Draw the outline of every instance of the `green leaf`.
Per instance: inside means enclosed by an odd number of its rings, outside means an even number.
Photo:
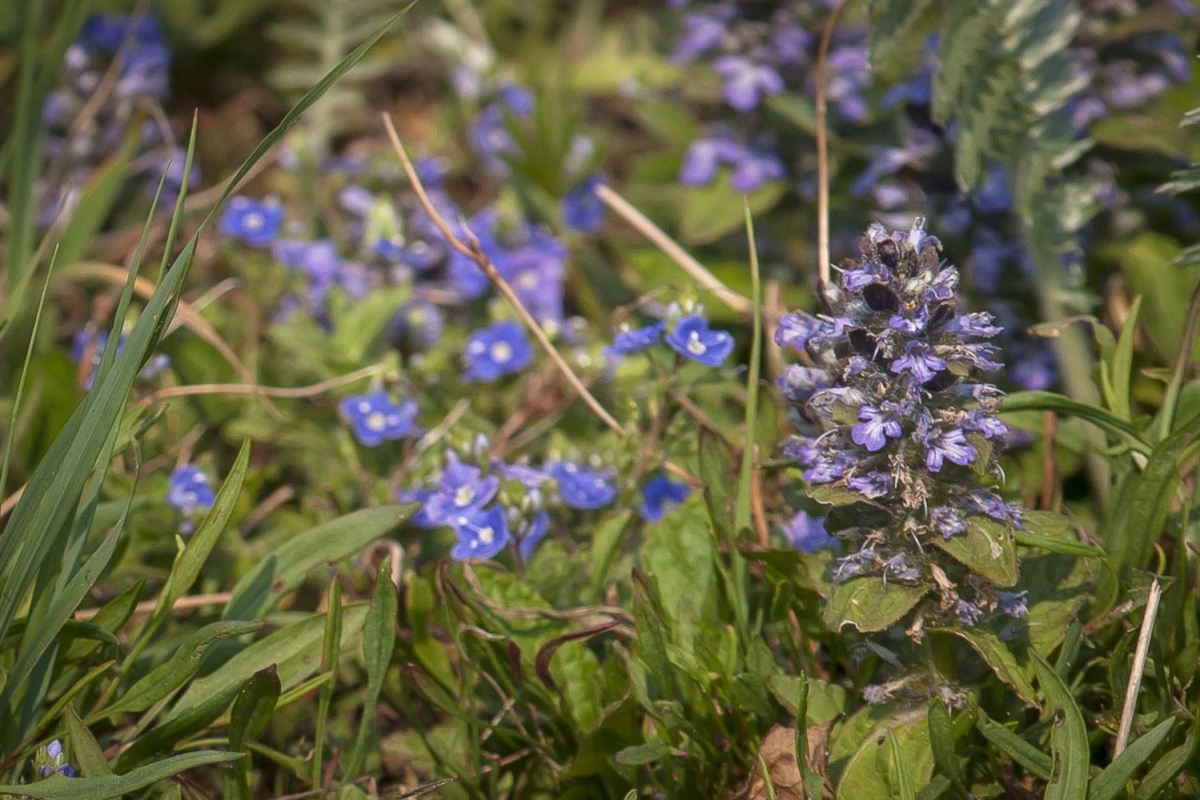
[[[1105,555],[1103,551],[1082,543],[1072,536],[1074,532],[1067,516],[1055,512],[1047,511],[1024,510],[1021,518],[1023,529],[1014,532],[1017,544],[1026,547],[1035,548],[1059,554],[1102,559]]]
[[[283,628],[238,652],[216,671],[193,680],[179,699],[163,717],[163,724],[179,718],[214,697],[225,697],[227,702],[257,673],[273,664],[277,666],[280,683],[284,687],[290,687],[319,670],[324,641],[326,619],[324,614],[318,613]],[[342,641],[346,642],[362,630],[368,610],[367,605],[361,603],[343,607]]]
[[[933,82],[932,109],[934,121],[940,124],[946,123],[951,117],[971,75],[976,74],[979,54],[989,50],[989,38],[995,35],[998,21],[990,8],[982,4],[956,3],[951,6],[943,24],[939,37],[938,68]]]
[[[969,794],[966,784],[962,761],[957,753],[954,733],[950,718],[944,704],[938,699],[933,699],[930,704],[927,714],[930,741],[935,763],[939,771],[949,779],[955,788],[965,796]]]
[[[1124,792],[1127,784],[1142,765],[1148,761],[1155,751],[1169,736],[1175,725],[1175,718],[1168,718],[1134,741],[1101,772],[1091,782],[1087,800],[1113,800]]]
[[[1028,706],[1038,706],[1037,695],[1032,684],[1005,643],[997,636],[986,629],[975,627],[970,628],[953,626],[942,628],[931,628],[931,630],[948,632],[967,641],[1000,679],[1013,688],[1020,699]]]
[[[857,503],[872,505],[878,505],[861,494],[843,485],[837,484],[810,484],[805,487],[805,494],[811,499],[825,505],[837,506],[850,505]]]
[[[1078,800],[1087,796],[1089,759],[1090,753],[1086,726],[1082,714],[1071,693],[1053,667],[1035,652],[1032,656],[1041,687],[1049,708],[1052,709],[1055,720],[1050,733],[1050,745],[1053,767],[1046,791],[1045,800]]]
[[[1024,624],[1018,630],[1014,645],[1019,652],[1024,643],[1044,656],[1048,656],[1063,640],[1065,633],[1083,605],[1092,595],[1091,581],[1096,561],[1055,554],[1023,559],[1021,566],[1022,579],[1019,588],[1027,592],[1028,613],[1023,620]]]
[[[660,740],[656,740],[645,744],[626,747],[616,753],[614,759],[618,764],[636,766],[666,761],[674,752],[673,748],[667,743]]]
[[[925,723],[925,708],[900,713],[886,721],[873,732],[850,758],[838,783],[836,795],[839,800],[886,800],[890,798],[901,800],[909,796],[909,786],[923,786],[931,779],[934,762],[928,727]],[[895,751],[888,745],[888,736],[894,736],[897,743]],[[908,776],[906,780],[901,780],[901,774]]]
[[[88,719],[91,723],[113,715],[144,711],[160,701],[179,688],[196,672],[205,649],[209,643],[219,638],[235,637],[252,634],[261,629],[264,624],[256,621],[223,621],[206,625],[195,632],[177,649],[168,661],[156,667],[126,690],[114,703],[100,710]]]
[[[623,510],[607,514],[599,520],[592,531],[591,555],[589,559],[589,568],[592,574],[592,588],[594,596],[598,601],[603,599],[606,586],[610,578],[609,573],[620,549],[620,544],[633,517],[632,511]]]
[[[984,577],[997,586],[1010,587],[1016,584],[1018,575],[1015,541],[1012,531],[1005,525],[985,517],[973,516],[966,519],[966,531],[948,538],[932,537],[934,544],[972,571]]]
[[[850,624],[862,632],[874,632],[884,630],[904,617],[930,589],[928,584],[913,586],[895,583],[886,583],[879,577],[863,577],[849,580],[835,586],[822,614],[823,621],[834,631],[840,630],[843,625]]]
[[[77,714],[73,705],[68,705],[66,711],[67,732],[73,758],[79,765],[81,775],[85,777],[99,777],[113,774],[100,746],[90,731]]]
[[[691,649],[702,625],[714,624],[716,620],[717,575],[714,563],[716,555],[703,498],[694,492],[690,497],[664,517],[655,527],[642,547],[641,556],[646,570],[652,574],[660,594],[667,627],[674,642],[684,649]]]
[[[723,168],[712,183],[707,186],[683,188],[680,206],[680,231],[682,240],[688,244],[703,244],[714,241],[741,228],[744,223],[743,209],[739,194],[727,185],[729,172]],[[785,183],[775,181],[767,183],[748,196],[751,212],[757,215],[767,213],[778,203],[788,189]]]
[[[1120,418],[1126,420],[1132,420],[1132,410],[1130,396],[1130,388],[1132,377],[1133,352],[1142,299],[1139,295],[1133,301],[1113,354],[1110,368],[1114,405],[1111,410]]]
[[[1197,744],[1200,739],[1200,711],[1197,711],[1192,727],[1189,731],[1184,743],[1168,752],[1154,764],[1140,783],[1135,793],[1136,800],[1150,800],[1159,796],[1168,784],[1175,782],[1179,776],[1189,765],[1193,765],[1197,749]]]
[[[334,563],[359,552],[374,540],[385,536],[400,524],[411,505],[390,505],[362,509],[318,525],[290,539],[263,559],[235,585],[223,615],[224,619],[257,619],[269,613],[283,596],[297,587],[311,570],[322,564]]]
[[[1093,424],[1123,441],[1136,451],[1148,455],[1152,449],[1150,445],[1130,423],[1097,406],[1075,401],[1057,393],[1042,391],[1028,391],[1009,394],[1004,398],[1000,409],[1001,413],[1030,410],[1052,411],[1077,417]]]
[[[229,747],[236,750],[243,750],[246,741],[259,735],[266,727],[279,699],[281,692],[281,685],[276,666],[271,664],[256,673],[240,690],[232,706],[229,729]]]
[[[353,777],[359,774],[365,759],[365,749],[370,726],[374,720],[379,699],[396,644],[396,628],[398,613],[398,603],[396,589],[391,580],[391,559],[382,561],[376,577],[376,583],[369,610],[364,625],[363,645],[365,663],[368,677],[366,695],[355,741],[346,766],[346,775]]]
[[[980,709],[977,709],[976,728],[987,740],[1042,780],[1050,781],[1053,763],[1050,757],[1010,730],[992,719]]]
[[[704,428],[700,428],[698,434],[699,476],[703,484],[703,491],[714,528],[726,537],[734,530],[733,504],[731,488],[732,478],[736,473],[732,454],[729,449],[716,434]]]
[[[241,753],[214,750],[177,755],[133,770],[125,774],[90,778],[69,778],[57,776],[28,785],[0,786],[0,794],[9,794],[24,797],[43,798],[47,800],[106,800],[119,797],[145,788],[159,781],[198,767],[231,762],[244,757]]]

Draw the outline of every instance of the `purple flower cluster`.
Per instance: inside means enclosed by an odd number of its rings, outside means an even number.
[[[556,507],[593,511],[611,504],[618,492],[611,475],[576,462],[556,460],[547,462],[539,469],[524,463],[507,463],[487,457],[488,442],[481,437],[472,450],[472,459],[486,466],[463,462],[457,452],[447,451],[445,466],[431,484],[401,491],[398,498],[404,502],[421,502],[413,521],[425,528],[451,527],[458,539],[450,554],[457,560],[494,558],[515,540],[519,557],[526,563],[549,530],[551,510]]]
[[[802,312],[783,317],[775,337],[779,345],[796,350],[809,363],[790,367],[779,383],[803,430],[786,443],[785,454],[801,464],[808,484],[835,486],[873,510],[835,535],[856,547],[837,561],[835,580],[871,574],[905,584],[931,580],[931,563],[944,575],[962,576],[959,585],[940,583],[943,610],[962,602],[974,610],[1004,608],[992,586],[951,559],[937,560],[940,550],[923,543],[963,535],[972,516],[986,517],[1006,525],[1019,526],[1020,511],[979,480],[988,477],[1001,478],[998,456],[1007,427],[995,416],[1001,394],[985,377],[1000,369],[996,348],[986,341],[1000,332],[989,313],[961,313],[957,303],[958,271],[939,259],[940,243],[917,223],[908,231],[893,232],[873,223],[861,240],[861,260],[843,262],[835,284],[824,289],[825,313],[816,316]],[[790,525],[789,538],[813,542],[813,523],[806,517]]]
[[[96,167],[119,151],[130,135],[136,109],[161,105],[169,96],[171,52],[158,21],[149,14],[128,17],[100,14],[87,18],[76,40],[69,45],[64,55],[61,83],[49,93],[42,109],[42,121],[46,131],[47,177],[40,187],[39,223],[48,224],[58,215],[68,213],[78,200],[80,190]],[[197,174],[183,176],[184,154],[168,144],[159,126],[147,120],[134,135],[138,135],[137,177],[152,195],[165,168],[167,176],[162,199],[172,203],[186,180],[190,186],[198,180]],[[118,57],[121,63],[112,83],[105,83],[105,77]]]

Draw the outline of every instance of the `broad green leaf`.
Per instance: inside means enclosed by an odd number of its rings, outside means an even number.
[[[812,484],[805,487],[805,492],[809,498],[824,505],[839,506],[861,503],[872,505],[878,505],[861,494],[840,484]]]
[[[226,697],[228,702],[255,674],[273,664],[277,666],[280,683],[284,687],[290,687],[319,670],[325,635],[325,614],[315,614],[273,633],[269,636],[250,645],[233,656],[216,671],[193,680],[179,699],[162,717],[162,725],[178,718],[214,697]],[[343,643],[359,634],[364,624],[368,609],[367,605],[360,603],[344,607],[342,637]]]
[[[242,750],[247,741],[259,735],[265,728],[275,708],[281,694],[281,685],[276,666],[271,664],[256,673],[239,692],[233,704],[230,716],[229,735],[229,746],[233,749]]]
[[[411,505],[389,505],[358,510],[316,526],[294,537],[266,556],[236,584],[223,615],[225,619],[260,619],[273,609],[281,597],[293,590],[302,582],[310,571],[318,566],[339,561],[361,551],[371,542],[386,535],[400,524]]]
[[[607,514],[597,522],[591,533],[592,541],[589,565],[592,575],[592,587],[594,596],[598,600],[603,599],[605,588],[610,579],[609,573],[620,549],[621,541],[634,515],[628,510],[622,510]]]
[[[901,713],[889,719],[873,731],[850,758],[837,785],[837,800],[890,799],[903,800],[908,794],[900,788],[898,779],[902,768],[912,785],[923,786],[932,778],[934,759],[925,718],[925,708]],[[903,767],[896,761],[888,744],[889,735],[895,736]]]
[[[78,763],[82,777],[99,777],[113,774],[100,746],[93,735],[80,718],[72,705],[68,705],[66,711],[67,730],[73,759]]]
[[[733,504],[731,488],[735,471],[732,453],[719,437],[705,428],[700,428],[697,435],[698,440],[699,475],[703,483],[703,491],[709,510],[709,515],[715,530],[726,536],[734,530]]]
[[[966,531],[948,538],[932,537],[934,544],[974,572],[984,577],[997,586],[1008,587],[1015,585],[1018,578],[1018,570],[1015,541],[1012,531],[1005,525],[984,517],[974,516],[966,519]]]
[[[928,584],[913,586],[895,583],[885,583],[880,577],[861,577],[835,585],[822,614],[823,621],[836,632],[844,625],[849,623],[862,632],[872,632],[884,630],[904,617],[930,589]]]
[[[145,788],[159,781],[198,767],[231,762],[244,757],[241,753],[213,750],[177,755],[133,770],[125,774],[90,778],[69,778],[57,776],[28,785],[0,786],[0,792],[23,797],[43,798],[47,800],[106,800],[119,797]]]
[[[1069,689],[1051,666],[1035,652],[1032,656],[1041,688],[1054,719],[1050,734],[1050,747],[1053,765],[1045,796],[1046,800],[1078,800],[1087,796],[1089,759],[1090,753],[1086,726],[1082,714]]]
[[[1167,718],[1145,734],[1137,738],[1098,775],[1091,780],[1087,800],[1113,800],[1125,792],[1125,787],[1142,765],[1148,762],[1153,753],[1166,739],[1174,728],[1176,720],[1172,718]]]
[[[168,661],[156,667],[126,690],[114,703],[102,709],[88,719],[91,723],[119,713],[134,713],[146,710],[185,684],[197,670],[206,646],[216,639],[249,635],[261,629],[263,623],[255,621],[222,621],[206,625],[195,632],[179,647]]]
[[[1024,625],[1018,629],[1014,644],[1018,651],[1027,643],[1046,658],[1061,643],[1070,624],[1093,593],[1092,578],[1096,561],[1052,554],[1023,559],[1021,566],[1022,579],[1018,588],[1027,592],[1028,613],[1023,619]]]
[[[728,185],[729,171],[723,168],[709,186],[683,188],[680,206],[680,230],[683,241],[691,245],[703,244],[714,241],[741,228],[744,222],[743,210],[740,194]],[[787,185],[778,181],[765,184],[749,196],[750,208],[753,214],[764,214],[772,209],[786,193]]]
[[[714,562],[716,555],[703,498],[695,492],[649,531],[640,553],[646,571],[653,575],[661,597],[670,638],[684,649],[691,648],[701,626],[716,622],[717,577]]]
[[[991,631],[977,627],[954,627],[936,628],[930,630],[944,631],[955,635],[967,641],[999,678],[1013,688],[1020,699],[1028,706],[1038,706],[1037,695],[1032,684],[1005,643]]]

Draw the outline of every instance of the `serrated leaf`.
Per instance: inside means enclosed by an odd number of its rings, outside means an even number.
[[[1006,644],[990,631],[979,627],[953,627],[935,628],[930,630],[944,631],[959,637],[968,642],[999,678],[1014,689],[1019,698],[1028,706],[1038,706],[1037,694],[1032,684]]]
[[[884,583],[881,577],[861,577],[835,585],[821,616],[828,627],[838,632],[844,624],[850,624],[862,632],[872,632],[884,630],[904,617],[930,589],[929,585],[910,586],[896,583]]]
[[[947,538],[932,537],[933,543],[960,563],[1000,587],[1010,587],[1016,584],[1018,577],[1018,568],[1015,541],[1012,531],[1005,525],[988,518],[975,516],[967,518],[965,532]]]

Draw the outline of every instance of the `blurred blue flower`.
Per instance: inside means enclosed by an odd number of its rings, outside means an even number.
[[[684,154],[679,177],[680,183],[686,186],[702,186],[711,183],[716,176],[719,167],[722,163],[729,164],[736,163],[741,157],[744,148],[733,139],[731,132],[723,126],[713,126],[706,135],[698,138],[690,143]]]
[[[213,505],[215,497],[210,485],[210,479],[204,472],[194,465],[186,464],[175,469],[169,477],[166,502],[188,517]]]
[[[275,238],[284,220],[285,210],[281,204],[272,200],[260,201],[244,196],[235,196],[228,203],[219,223],[218,229],[221,233],[236,239],[249,246],[262,247],[269,245]]]
[[[777,95],[784,91],[784,81],[778,72],[771,66],[757,62],[744,56],[728,55],[719,58],[713,62],[713,71],[724,80],[723,95],[727,103],[737,111],[745,113],[757,109],[763,95]]]
[[[518,531],[519,544],[518,549],[519,557],[525,562],[529,562],[537,546],[547,535],[549,528],[549,514],[543,510],[537,513],[531,521],[521,527]]]
[[[782,529],[790,547],[796,550],[807,553],[815,553],[824,548],[836,546],[839,540],[828,533],[825,528],[823,518],[814,517],[802,510],[796,513],[789,521],[784,524]]]
[[[473,558],[486,559],[491,558],[501,552],[510,540],[510,534],[503,506],[497,504],[488,509],[458,515],[452,522],[458,541],[451,550],[451,555],[454,559],[462,561]]]
[[[730,186],[739,192],[749,194],[754,192],[767,182],[783,180],[786,176],[786,170],[784,164],[775,154],[762,150],[743,148],[734,162],[734,171],[730,178]]]
[[[655,522],[659,520],[672,508],[686,500],[690,493],[690,488],[686,483],[673,481],[660,474],[653,477],[645,483],[641,489],[643,500],[640,511],[644,519],[651,522]]]
[[[599,173],[593,173],[566,194],[562,201],[562,215],[564,223],[568,228],[587,233],[593,233],[599,230],[602,225],[605,214],[604,206],[595,191],[602,181]]]
[[[617,492],[616,488],[606,476],[595,470],[570,462],[556,462],[547,466],[545,472],[557,482],[559,493],[564,504],[572,508],[584,510],[595,509],[608,505],[616,498]]]
[[[381,388],[366,394],[346,397],[339,405],[340,411],[350,424],[357,440],[364,446],[375,447],[387,440],[397,440],[413,435],[416,431],[415,422],[419,407],[414,399],[408,399],[398,404]]]
[[[464,353],[467,364],[463,377],[469,381],[493,381],[503,376],[519,372],[532,362],[533,350],[526,338],[525,330],[519,322],[505,320],[472,334],[467,341]]]
[[[45,759],[40,765],[39,772],[40,777],[45,778],[55,773],[61,774],[68,778],[73,778],[76,774],[72,766],[66,761],[62,745],[59,739],[54,739],[46,746]]]
[[[727,332],[711,330],[704,318],[696,313],[679,318],[672,330],[665,335],[664,339],[669,346],[681,355],[689,359],[711,367],[719,367],[724,363],[732,352],[734,344],[733,336]]]
[[[683,64],[693,61],[719,48],[726,36],[735,11],[732,5],[720,5],[703,10],[686,14],[682,19],[683,31],[676,43],[671,59],[672,63]]]
[[[93,387],[97,370],[108,342],[109,336],[107,332],[98,330],[89,325],[75,333],[70,354],[72,359],[87,371],[83,383],[84,390],[89,390]],[[121,352],[125,343],[125,338],[123,334],[118,340],[116,348],[116,355]]]
[[[660,322],[643,328],[633,329],[625,327],[617,332],[612,345],[603,349],[606,355],[614,356],[629,355],[647,349],[662,339],[665,323]]]

